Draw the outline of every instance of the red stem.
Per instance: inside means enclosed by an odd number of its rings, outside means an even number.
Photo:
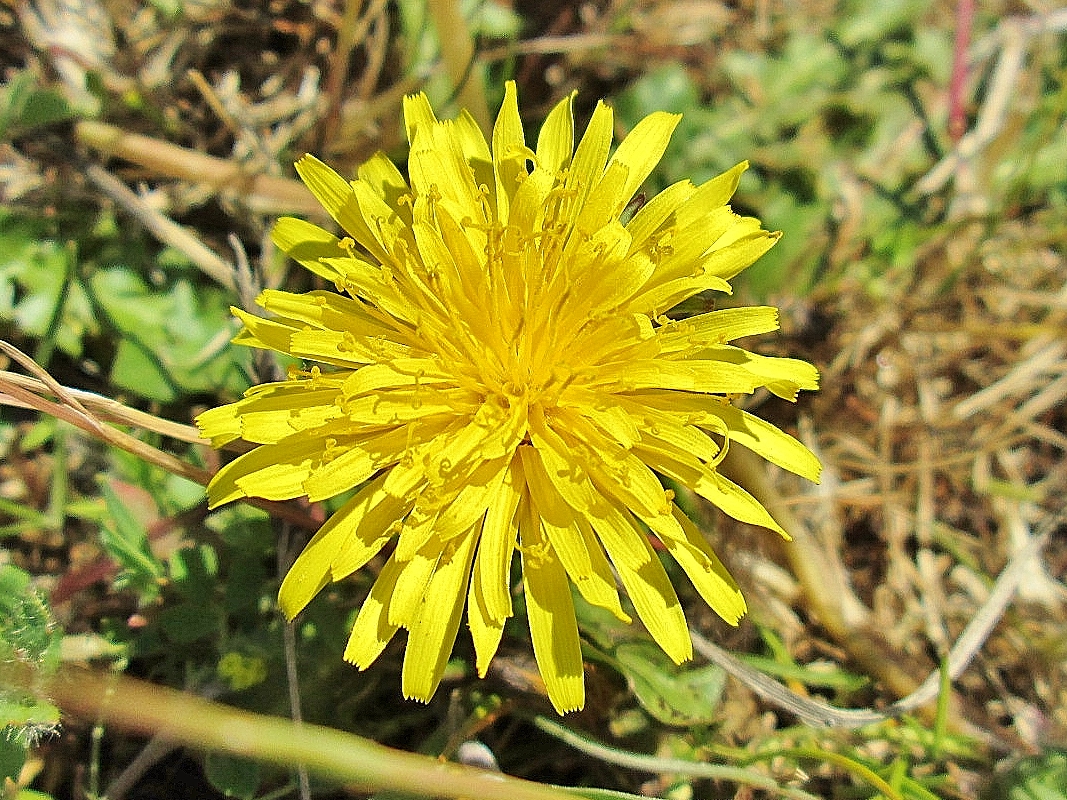
[[[967,75],[967,54],[976,4],[974,0],[957,0],[957,23],[954,50],[953,65],[948,97],[949,105],[948,132],[951,139],[954,143],[958,142],[966,130],[967,122],[963,99],[964,87]]]

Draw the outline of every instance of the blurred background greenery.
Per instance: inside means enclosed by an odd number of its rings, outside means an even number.
[[[685,114],[645,196],[683,177],[699,182],[748,159],[735,207],[785,234],[724,303],[767,302],[783,307],[783,332],[759,348],[815,361],[825,389],[796,408],[752,401],[815,448],[828,467],[822,488],[779,481],[783,501],[825,549],[826,586],[806,584],[775,544],[698,506],[694,510],[745,588],[753,613],[738,631],[718,627],[693,596],[683,596],[693,626],[799,691],[846,706],[885,706],[939,663],[986,597],[995,576],[1065,489],[1067,330],[1067,13],[1051,2],[607,0],[593,2],[300,0],[242,3],[213,0],[44,0],[0,3],[0,334],[62,385],[120,400],[123,406],[186,425],[202,408],[236,398],[268,368],[228,342],[237,330],[229,306],[247,306],[256,286],[310,289],[315,279],[274,253],[267,235],[278,214],[317,214],[293,174],[292,161],[311,151],[346,173],[379,148],[404,161],[401,96],[422,89],[445,117],[465,105],[481,120],[498,107],[505,79],[516,79],[529,139],[550,105],[575,88],[579,127],[601,97],[614,105],[619,136],[655,109]],[[145,443],[192,466],[181,475],[93,436],[19,395],[12,376],[33,371],[5,350],[0,430],[0,659],[7,663],[87,663],[265,714],[288,716],[298,698],[303,718],[410,751],[481,764],[540,782],[684,800],[694,797],[1064,798],[1067,738],[1066,542],[1060,530],[1031,569],[1019,599],[945,704],[914,717],[853,731],[810,730],[704,662],[674,668],[639,632],[582,610],[590,696],[585,712],[554,722],[517,624],[488,680],[478,681],[465,646],[458,647],[439,695],[426,707],[401,700],[396,649],[359,674],[339,658],[370,574],[331,587],[287,630],[273,603],[281,573],[325,513],[322,508],[237,505],[209,512],[195,471],[216,468],[219,457],[182,429],[99,412]],[[43,696],[3,688],[0,757],[4,797],[284,797],[309,791],[298,770],[161,745],[90,721],[66,720]],[[820,616],[816,591],[852,625],[877,635],[878,649],[863,649]],[[70,406],[70,396],[36,383],[32,394]],[[312,777],[315,796],[342,795],[336,784]]]

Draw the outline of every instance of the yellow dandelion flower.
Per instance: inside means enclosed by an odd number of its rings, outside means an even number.
[[[796,439],[731,404],[729,397],[765,387],[784,399],[817,387],[818,372],[804,361],[755,355],[731,342],[778,328],[777,311],[768,307],[736,307],[673,321],[665,312],[705,289],[730,292],[729,280],[771,247],[778,237],[728,207],[745,163],[699,186],[680,181],[657,195],[624,222],[622,214],[663,153],[679,116],[657,112],[640,121],[611,154],[613,111],[601,102],[575,148],[571,95],[551,110],[533,147],[525,143],[514,84],[509,84],[489,143],[468,114],[441,122],[422,93],[405,98],[409,180],[381,153],[369,159],[350,182],[310,155],[295,165],[304,182],[347,235],[343,239],[302,220],[281,218],[273,239],[284,252],[338,289],[299,294],[267,289],[258,299],[269,319],[234,310],[245,326],[235,342],[288,354],[312,365],[200,416],[197,424],[217,447],[238,438],[259,445],[220,470],[207,489],[212,507],[243,497],[322,500],[356,490],[315,535],[285,577],[278,599],[290,619],[329,583],[345,578],[384,550],[389,555],[358,615],[343,657],[363,669],[375,660],[401,627],[408,632],[401,682],[404,696],[426,701],[435,693],[466,609],[479,674],[484,676],[512,610],[511,566],[517,552],[533,649],[553,705],[562,713],[584,705],[583,664],[571,592],[629,622],[618,593],[621,585],[651,636],[676,663],[692,657],[691,641],[679,601],[649,538],[652,534],[679,563],[710,607],[732,624],[746,611],[741,592],[693,523],[681,512],[660,476],[687,487],[739,520],[786,534],[755,499],[716,470],[731,442],[793,472],[817,481],[820,462]]]

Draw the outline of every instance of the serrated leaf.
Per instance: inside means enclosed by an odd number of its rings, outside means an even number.
[[[29,573],[10,565],[2,565],[0,569],[0,659],[34,663],[37,667],[50,668],[56,664],[61,633],[53,624],[50,611],[41,596],[33,589]]]
[[[42,672],[52,671],[58,662],[61,632],[53,622],[50,610],[41,595],[35,591],[29,573],[10,565],[2,565],[0,569],[0,661],[28,664]],[[25,691],[0,685],[0,739],[23,747],[32,744],[40,735],[54,730],[59,720],[59,710],[46,699]]]

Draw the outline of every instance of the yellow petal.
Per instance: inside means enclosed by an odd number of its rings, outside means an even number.
[[[680,391],[726,394],[750,393],[764,385],[764,380],[747,368],[745,364],[736,364],[713,359],[676,361],[657,359],[622,361],[602,367],[596,374],[595,382],[591,380],[591,385],[616,385],[620,391],[631,391],[654,388],[668,389]]]
[[[210,439],[212,446],[218,448],[241,437],[240,403],[232,403],[207,410],[198,415],[195,421],[202,437]]]
[[[789,539],[788,535],[757,500],[742,488],[720,475],[715,469],[704,464],[694,457],[683,458],[663,450],[651,449],[642,449],[642,457],[650,467],[660,474],[685,486],[711,502],[729,515],[741,521],[770,529]]]
[[[748,161],[743,161],[729,170],[701,184],[697,189],[679,209],[677,215],[677,221],[680,226],[684,227],[706,214],[708,210],[725,206],[733,195],[740,181],[740,177],[748,167]]]
[[[620,189],[615,190],[615,206],[614,215],[618,215],[647,178],[663,156],[672,134],[681,118],[681,114],[672,114],[664,112],[654,112],[637,123],[621,142],[609,162],[608,169],[615,163],[625,168],[625,181]]]
[[[241,439],[262,444],[274,444],[298,432],[311,431],[341,417],[343,413],[342,408],[336,402],[339,396],[338,387],[319,390],[302,387],[303,391],[297,397],[290,393],[243,401],[241,416]]]
[[[540,168],[551,174],[559,173],[568,163],[572,157],[574,145],[573,141],[574,129],[572,107],[576,92],[572,91],[552,108],[539,132],[536,148],[537,163]]]
[[[620,619],[628,622],[629,618],[622,610],[620,598],[606,558],[600,545],[585,522],[576,515],[555,491],[536,452],[529,446],[520,450],[535,515],[540,518],[542,529],[569,577],[582,595],[590,604],[608,609]]]
[[[443,508],[435,527],[437,534],[443,540],[447,540],[469,528],[477,522],[485,515],[503,480],[507,471],[507,462],[504,458],[479,464],[469,477],[462,480],[460,490]]]
[[[312,466],[322,453],[326,445],[322,439],[297,437],[298,441],[284,441],[277,444],[263,445],[239,457],[222,468],[212,479],[208,486],[209,507],[213,508],[230,501],[245,497],[260,497],[272,500],[283,500],[298,497],[303,494],[303,481],[311,474]]]
[[[396,535],[397,521],[410,511],[414,501],[409,498],[397,498],[385,491],[384,486],[386,475],[382,475],[370,482],[335,513],[348,515],[351,519],[343,523],[353,525],[351,535],[345,540],[339,541],[330,564],[331,579],[335,581],[341,580],[362,567],[379,552],[384,545]]]
[[[778,309],[771,307],[741,307],[714,311],[665,324],[656,330],[664,354],[715,344],[722,344],[742,337],[770,332],[778,329]]]
[[[235,307],[231,307],[230,311],[244,323],[244,327],[232,341],[236,344],[274,350],[278,352],[289,353],[290,341],[291,336],[295,329],[292,324],[285,324],[285,320],[269,320],[244,311]]]
[[[795,401],[799,389],[813,390],[818,388],[819,373],[815,367],[809,363],[798,359],[762,356],[730,345],[708,346],[698,354],[703,357],[711,357],[715,362],[692,360],[684,362],[691,365],[717,362],[724,365],[730,364],[738,366],[748,372],[762,385],[778,396],[791,401]],[[731,393],[709,390],[718,393]]]
[[[458,219],[469,217],[481,224],[485,223],[485,211],[480,201],[481,197],[473,172],[462,151],[454,130],[454,123],[446,121],[430,127],[418,127],[409,155],[408,168],[412,187],[417,193],[439,197],[439,201]]]
[[[655,641],[676,664],[692,658],[692,644],[684,614],[673,588],[658,558],[653,555],[639,570],[633,570],[624,563],[615,562],[621,580],[640,618]]]
[[[574,607],[565,571],[538,529],[535,520],[528,520],[520,529],[524,591],[534,653],[551,701],[559,714],[583,708],[585,700],[583,664]]]
[[[305,184],[327,211],[341,227],[380,262],[388,260],[388,253],[382,248],[376,231],[372,228],[359,205],[352,185],[324,163],[310,155],[306,155],[295,164],[298,173]]]
[[[679,207],[697,190],[689,180],[682,180],[668,187],[653,197],[638,210],[626,226],[631,235],[633,249],[646,249],[651,243],[651,239],[666,225],[670,225]]]
[[[780,238],[781,234],[757,230],[713,251],[701,263],[701,268],[707,277],[716,276],[729,281],[740,272],[752,264],[770,249]]]
[[[714,471],[705,471],[705,475],[691,487],[696,493],[708,500],[732,517],[741,521],[767,528],[778,533],[784,538],[789,539],[788,533],[774,520],[766,509],[744,489]]]
[[[731,440],[740,443],[768,461],[814,482],[819,482],[822,466],[817,456],[795,438],[756,416],[721,401],[717,401],[713,413],[720,417],[728,426]]]
[[[432,501],[432,508],[421,507],[417,502],[410,513],[404,518],[394,556],[398,561],[407,562],[417,557],[419,553],[436,533],[436,525],[440,512],[439,505],[436,501]],[[420,495],[419,501],[426,499]]]
[[[410,629],[415,624],[420,613],[424,613],[423,598],[428,584],[434,572],[443,548],[438,541],[433,541],[424,546],[424,552],[415,554],[411,559],[401,562],[394,553],[393,557],[401,567],[401,572],[397,578],[392,597],[389,604],[388,617],[390,623]]]
[[[477,556],[479,573],[481,577],[479,593],[489,620],[501,622],[512,615],[510,572],[512,556],[517,540],[517,530],[515,518],[520,498],[519,487],[525,484],[519,460],[514,457],[503,479],[490,497],[484,521]]]
[[[555,180],[556,175],[538,167],[520,183],[511,201],[507,222],[519,230],[535,230],[539,227],[547,208],[547,198]],[[533,278],[534,274],[524,271],[531,266],[527,263],[522,263],[524,269],[516,283],[523,286]]]
[[[272,231],[272,239],[278,248],[312,272],[336,283],[343,277],[336,268],[324,262],[324,259],[338,259],[347,255],[336,236],[306,221],[289,217],[283,217],[278,220]]]
[[[353,398],[375,391],[397,387],[415,387],[421,384],[436,383],[452,383],[450,376],[442,372],[432,359],[412,358],[398,358],[386,363],[376,363],[361,368],[353,373],[346,379],[343,388],[346,397]]]
[[[335,496],[354,487],[368,479],[379,469],[400,459],[409,441],[409,434],[405,428],[397,428],[377,435],[367,437],[362,441],[339,442],[332,450],[336,455],[316,466],[305,480],[303,488],[309,499],[314,502]]]
[[[330,580],[338,580],[360,567],[376,555],[391,537],[385,530],[392,520],[374,530],[368,523],[367,507],[371,506],[376,495],[376,488],[372,485],[352,498],[333,514],[305,547],[287,573],[279,591],[279,605],[288,619],[294,618]],[[338,558],[343,555],[347,562],[341,570],[337,569]]]
[[[394,595],[395,586],[401,568],[391,557],[383,567],[360,611],[354,624],[343,656],[345,660],[358,666],[361,670],[367,668],[381,653],[399,629],[397,625],[390,623],[388,619],[388,609]]]
[[[480,554],[481,550],[480,545],[478,557],[474,561],[472,577],[468,590],[467,607],[468,624],[471,634],[476,656],[476,667],[479,677],[484,678],[493,657],[498,649],[502,636],[505,620],[510,614],[497,618],[485,597],[484,591],[488,582],[483,573],[485,562]]]
[[[661,282],[654,280],[648,281],[641,291],[627,302],[625,306],[627,310],[645,315],[655,319],[683,301],[702,292],[712,290],[730,294],[733,289],[725,279],[715,275],[705,274],[698,275]]]
[[[642,433],[641,440],[635,449],[639,458],[644,458],[643,453],[647,450],[662,451],[673,457],[693,456],[714,466],[720,461],[723,455],[723,448],[703,430],[695,425],[688,425],[669,415],[648,409],[645,416],[648,426]],[[725,430],[725,424],[721,424],[721,429],[713,429],[713,432],[723,435]],[[709,424],[712,418],[708,414]]]
[[[359,166],[357,172],[358,179],[369,187],[384,200],[391,210],[404,220],[405,224],[410,225],[412,221],[410,203],[401,200],[410,196],[410,189],[405,179],[394,163],[383,152],[377,152]]]
[[[402,668],[402,691],[405,697],[427,702],[436,690],[455,641],[466,597],[476,537],[472,533],[455,538],[438,563],[423,595],[418,613],[413,618]]]
[[[421,128],[433,127],[438,121],[424,92],[405,96],[403,100],[403,107],[406,129],[406,133],[409,144],[413,144],[415,140],[417,131]]]
[[[471,169],[476,185],[480,187],[484,186],[492,193],[494,186],[494,176],[493,159],[490,148],[478,123],[469,111],[463,108],[455,120],[454,132],[466,161]]]
[[[343,331],[355,328],[361,336],[387,337],[397,335],[394,329],[382,323],[380,317],[374,316],[363,302],[344,296],[332,291],[313,291],[300,294],[277,290],[266,289],[257,298],[257,304],[266,310],[283,317],[333,331]]]
[[[584,205],[589,193],[598,182],[603,174],[609,151],[612,137],[613,115],[612,109],[601,101],[597,104],[586,130],[578,144],[567,175],[566,188],[575,194],[567,222],[572,223]]]
[[[496,119],[492,135],[492,147],[495,178],[497,218],[506,222],[509,218],[509,211],[511,200],[527,172],[526,163],[527,153],[522,124],[518,109],[516,88],[513,80],[505,83],[505,93],[501,108]]]
[[[746,604],[739,587],[694,524],[675,506],[672,512],[675,519],[684,533],[684,537],[663,536],[659,537],[670,553],[685,571],[702,597],[715,612],[732,626],[746,613]]]

